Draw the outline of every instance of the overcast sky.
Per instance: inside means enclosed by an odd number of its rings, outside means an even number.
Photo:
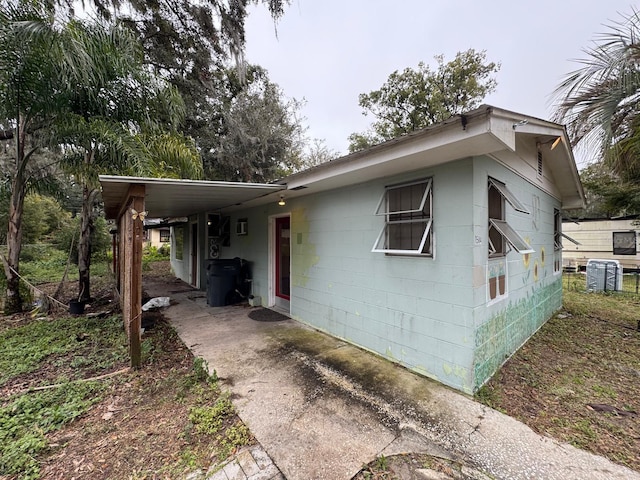
[[[277,25],[277,38],[274,23],[263,6],[252,8],[246,24],[246,56],[248,61],[266,67],[272,81],[280,85],[286,96],[307,100],[303,112],[310,137],[325,139],[330,149],[347,154],[348,137],[351,133],[364,131],[374,119],[362,115],[357,95],[378,89],[393,71],[417,66],[420,61],[436,67],[434,55],[443,54],[446,62],[452,60],[457,52],[469,49],[486,50],[488,60],[502,63],[497,76],[497,91],[485,99],[485,103],[548,120],[552,112],[550,95],[563,76],[580,66],[572,60],[585,57],[581,50],[591,45],[599,33],[607,31],[606,26],[631,12],[632,4],[627,0],[483,0],[293,0]]]

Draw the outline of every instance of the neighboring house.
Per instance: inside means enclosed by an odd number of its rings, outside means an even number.
[[[145,245],[154,247],[159,248],[170,245],[170,227],[159,227],[155,228],[150,228],[145,230]]]
[[[170,236],[171,231],[169,225],[160,218],[144,218],[144,235],[143,239],[145,248],[146,247],[154,246],[152,247],[160,248],[164,246],[168,247],[171,241]]]
[[[640,228],[638,216],[628,216],[609,219],[582,219],[574,221],[568,220],[563,221],[562,231],[574,241],[563,238],[563,264],[566,269],[574,270],[584,269],[589,259],[618,260],[624,269],[636,269],[640,264],[640,250],[638,246],[638,232]]]
[[[151,179],[101,178],[105,194],[121,183],[146,185],[145,206],[153,217],[155,209],[169,215],[169,207],[159,200],[172,194],[176,210],[182,194],[189,197],[189,223],[172,227],[172,267],[177,276],[205,290],[207,259],[241,257],[251,263],[253,292],[264,306],[283,310],[293,318],[380,355],[459,390],[473,394],[562,304],[561,208],[581,208],[584,204],[582,187],[563,126],[487,105],[420,131],[295,174],[272,186],[248,184],[241,199],[240,184],[210,185],[192,183],[193,194],[166,181],[166,187]],[[229,197],[224,201],[213,197],[223,197],[225,187]],[[171,215],[186,215],[185,211],[171,211]]]

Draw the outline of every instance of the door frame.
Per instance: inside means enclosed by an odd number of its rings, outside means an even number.
[[[276,219],[289,217],[290,227],[291,230],[291,212],[285,212],[274,215],[268,217],[268,266],[269,274],[267,307],[276,307],[276,233]],[[290,293],[290,299],[287,303],[283,298],[281,303],[286,302],[287,306],[284,310],[290,311],[290,304],[292,296]],[[290,272],[291,270],[291,263],[292,257],[290,254]],[[283,308],[282,306],[278,306],[279,308]]]
[[[189,267],[190,279],[190,284],[195,287],[199,289],[199,275],[198,277],[199,269],[198,234],[199,229],[197,220],[190,223],[189,237],[190,249],[190,263]]]

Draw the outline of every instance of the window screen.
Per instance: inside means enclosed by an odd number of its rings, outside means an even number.
[[[432,255],[432,183],[431,179],[428,179],[406,184],[387,187],[376,209],[376,215],[385,215],[385,223],[371,251],[393,254],[416,255]]]

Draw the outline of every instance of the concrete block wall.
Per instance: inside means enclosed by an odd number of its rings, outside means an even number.
[[[303,197],[288,199],[285,208],[274,204],[232,214],[231,247],[222,249],[223,258],[242,257],[252,262],[254,294],[261,296],[266,306],[269,283],[269,216],[285,214],[291,215],[291,315],[300,321],[367,349],[459,390],[471,393],[481,386],[495,371],[561,304],[561,276],[553,272],[553,210],[560,202],[487,156],[460,160],[437,167]],[[433,214],[434,258],[394,256],[370,252],[384,222],[384,218],[373,214],[386,187],[427,177],[433,178]],[[526,258],[514,251],[504,258],[507,270],[507,295],[495,302],[488,302],[487,191],[488,175],[504,182],[531,210],[530,215],[516,213],[507,205],[507,221],[532,243],[535,253]],[[249,234],[245,236],[234,235],[237,218],[247,218]]]
[[[487,190],[488,176],[504,183],[519,200],[525,204],[530,213],[524,214],[515,211],[510,205],[506,205],[506,218],[508,223],[525,238],[535,251],[531,254],[525,255],[512,251],[505,256],[507,272],[507,295],[494,302],[488,302],[487,308],[477,308],[474,313],[476,329],[475,339],[474,380],[473,390],[476,390],[485,383],[506,360],[545,322],[562,306],[561,271],[554,272],[554,208],[560,208],[560,202],[511,170],[487,157],[474,158],[473,203],[475,234],[487,230],[488,215],[487,210]],[[488,257],[488,247],[485,233],[483,242],[474,247],[475,272],[486,271],[492,261]],[[476,275],[474,284],[475,296],[478,303],[488,298],[488,276]]]
[[[294,318],[368,349],[451,386],[466,391],[471,391],[474,336],[471,267],[472,217],[471,202],[472,160],[464,160],[440,167],[301,198],[292,212],[292,262],[293,266],[291,312]],[[384,217],[375,216],[374,212],[386,186],[427,177],[433,178],[433,206],[434,258],[386,255],[370,251],[384,223]]]

